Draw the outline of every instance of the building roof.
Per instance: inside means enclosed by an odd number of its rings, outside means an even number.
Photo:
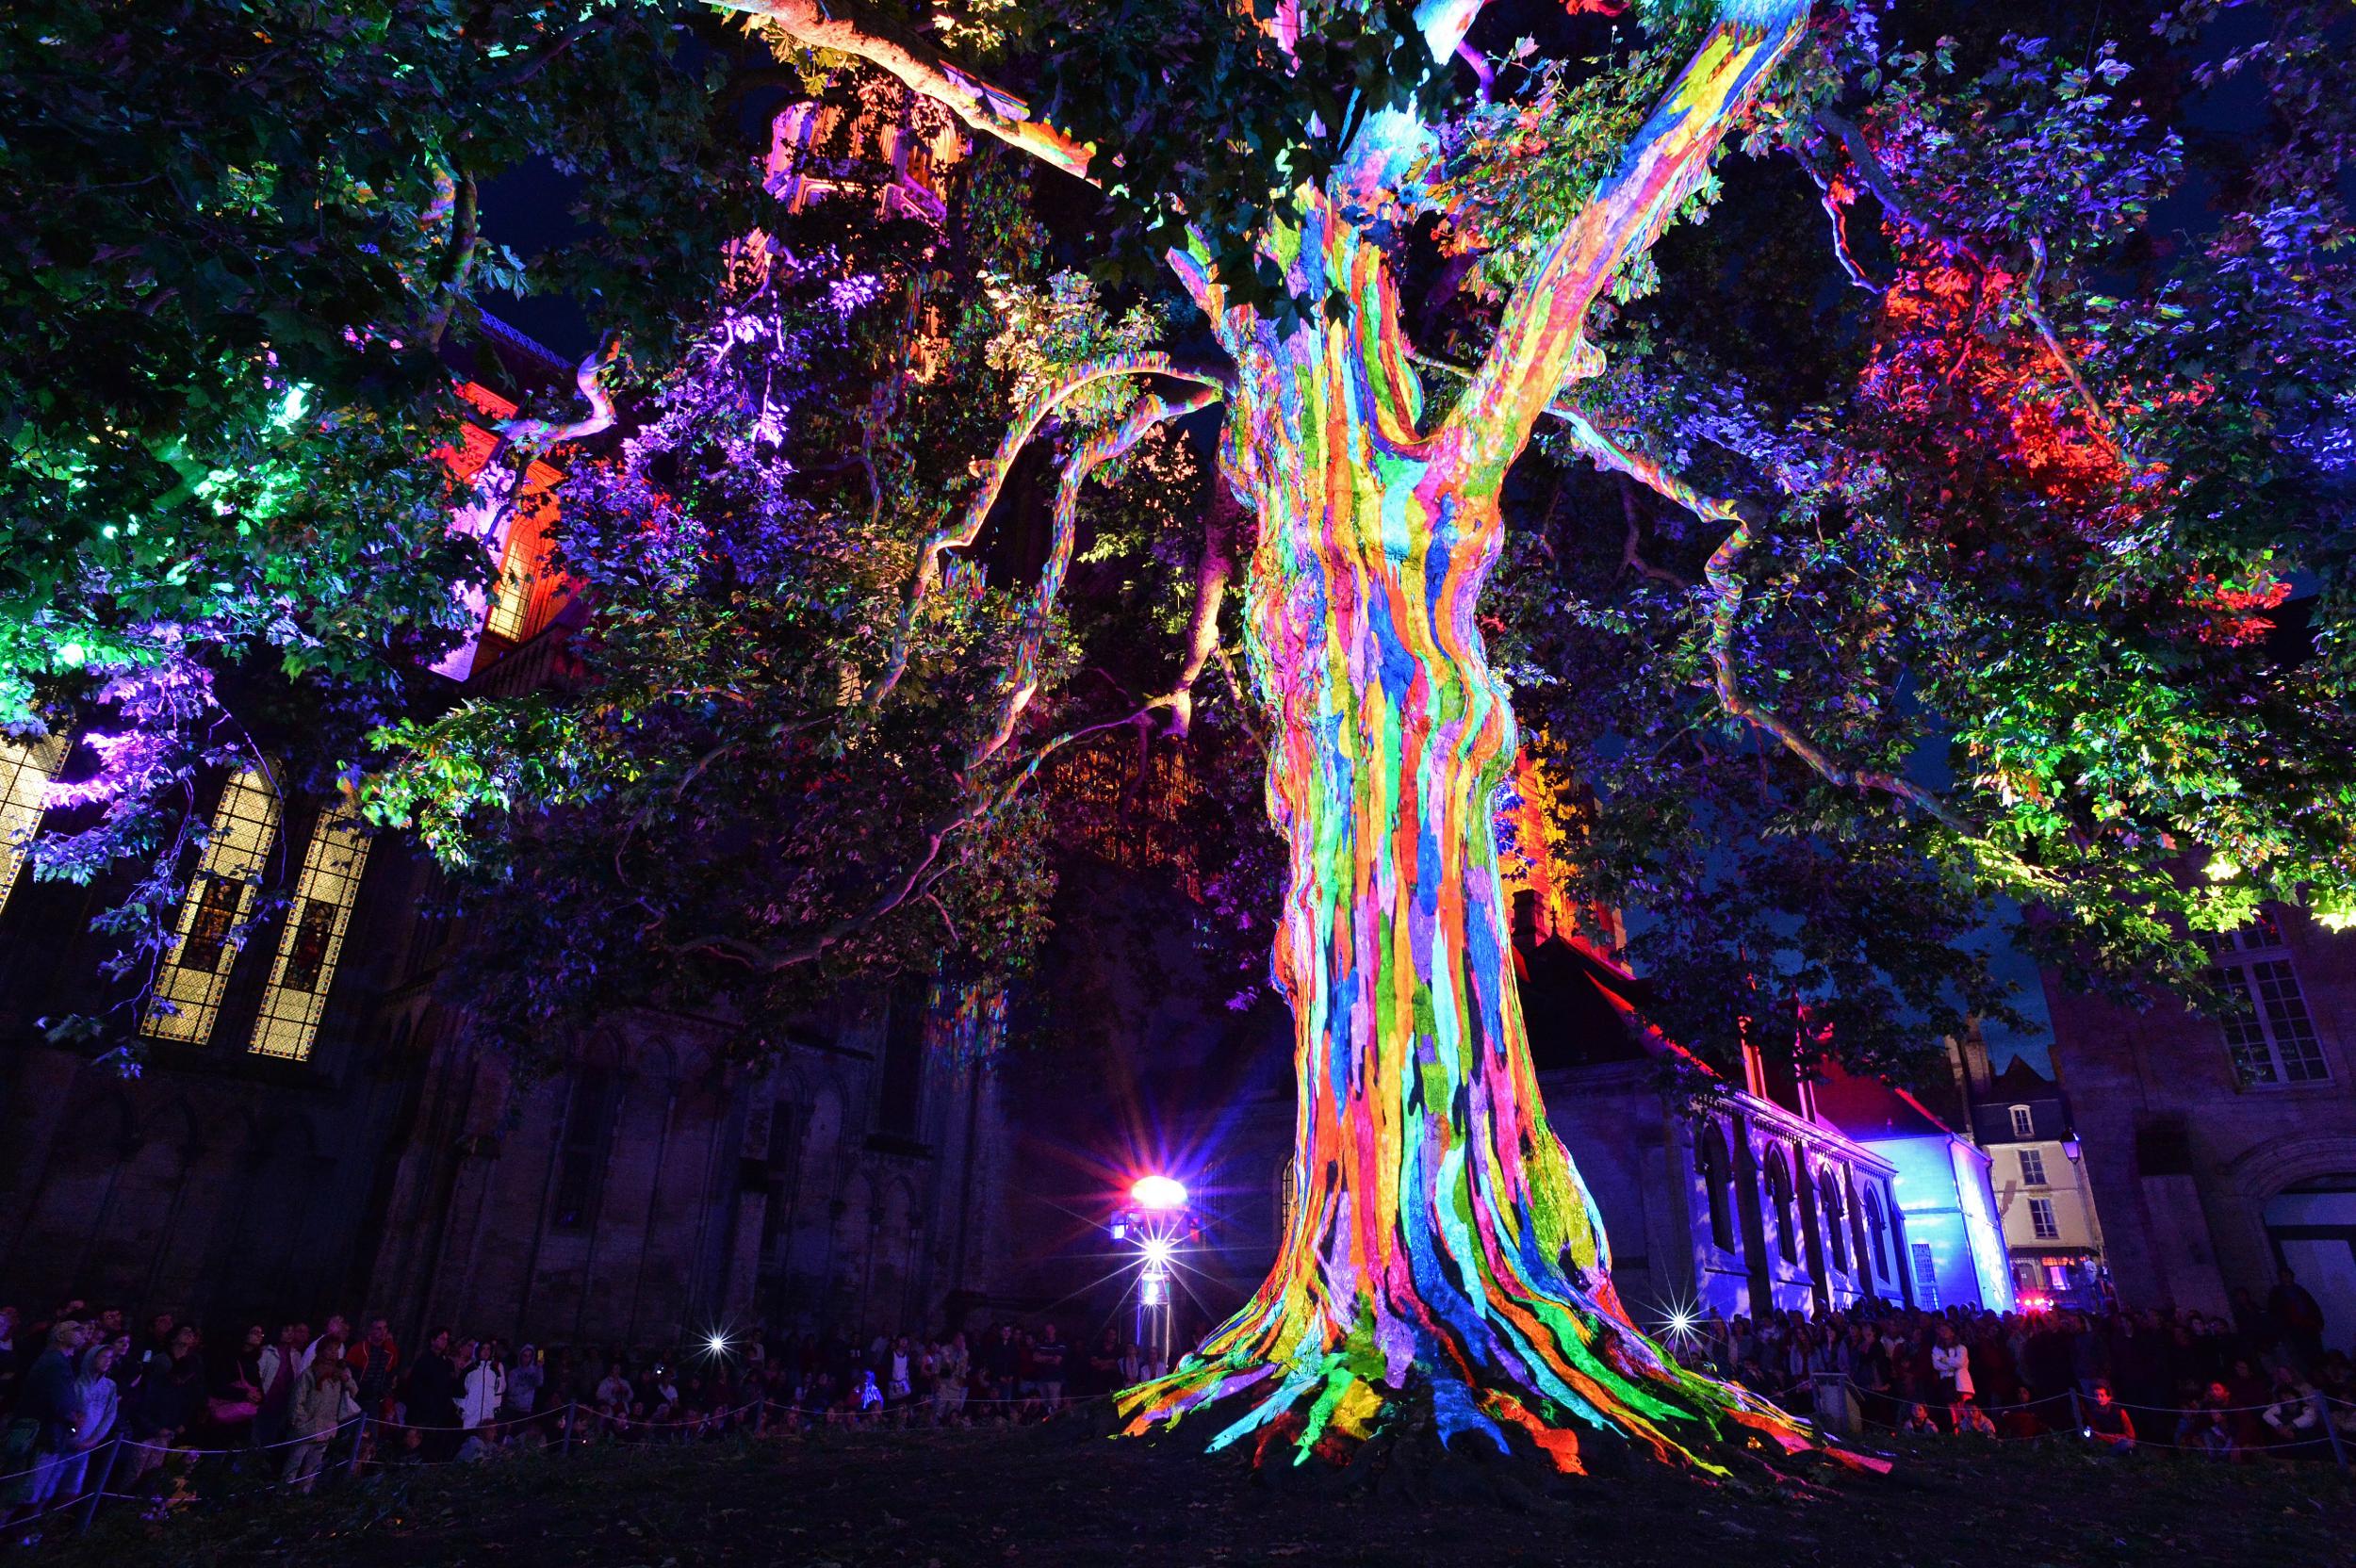
[[[2058,1097],[2058,1086],[2055,1081],[2037,1071],[2025,1056],[2016,1054],[2002,1071],[1994,1075],[1988,1084],[1988,1097],[1994,1102],[2014,1102]]]
[[[1818,1067],[1815,1098],[1820,1116],[1842,1132],[1858,1140],[1896,1137],[1952,1136],[1954,1131],[1909,1092],[1884,1081],[1851,1072],[1828,1060]]]

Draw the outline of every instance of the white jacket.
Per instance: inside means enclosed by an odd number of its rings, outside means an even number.
[[[459,1404],[461,1427],[470,1429],[483,1426],[494,1418],[504,1394],[506,1381],[504,1373],[491,1363],[479,1362],[468,1368],[464,1377],[464,1391]]]
[[[1968,1348],[1960,1343],[1951,1346],[1934,1345],[1931,1354],[1932,1366],[1937,1374],[1952,1380],[1957,1395],[1968,1395],[1975,1392],[1969,1367]]]

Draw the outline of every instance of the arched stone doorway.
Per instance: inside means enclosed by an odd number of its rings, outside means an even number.
[[[2323,1310],[2325,1346],[2344,1348],[2356,1341],[2356,1170],[2300,1181],[2265,1202],[2262,1217],[2277,1266],[2290,1267]]]

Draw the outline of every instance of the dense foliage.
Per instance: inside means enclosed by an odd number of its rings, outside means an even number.
[[[969,507],[1006,417],[1060,368],[1118,348],[1212,359],[1188,303],[1146,270],[1182,239],[1239,305],[1294,311],[1268,244],[1298,190],[1409,106],[1432,128],[1357,220],[1392,264],[1431,407],[1443,412],[1553,232],[1593,194],[1698,36],[1708,7],[1490,8],[1443,71],[1402,5],[1070,7],[974,0],[866,17],[922,56],[991,67],[1079,144],[1098,192],[987,154],[938,232],[846,200],[789,216],[757,207],[728,106],[744,39],[656,6],[32,7],[6,21],[0,181],[11,523],[0,569],[0,722],[18,728],[112,704],[99,834],[52,840],[49,869],[90,876],[128,850],[150,857],[131,924],[167,908],[187,781],[265,725],[341,760],[378,725],[396,748],[375,798],[474,883],[487,946],[467,1000],[507,1039],[633,994],[728,1000],[761,1039],[848,972],[1018,970],[1039,932],[1059,826],[1041,747],[1094,724],[1195,755],[1193,804],[1163,825],[1195,840],[1210,917],[1247,989],[1275,891],[1231,598],[1197,689],[1208,717],[1183,740],[1150,700],[1181,672],[1206,555],[1242,569],[1251,525],[1212,504],[1207,449],[1166,428],[1127,458],[1145,480],[1088,492],[1070,581],[1025,652],[1055,466],[1025,459],[975,549],[900,630],[919,548]],[[2356,915],[2348,550],[2356,377],[2348,185],[2350,26],[2342,8],[2196,3],[2146,26],[2088,15],[2040,40],[1963,7],[1829,9],[1662,242],[1634,253],[1584,325],[1603,373],[1578,380],[1505,488],[1509,556],[1485,602],[1531,746],[1584,788],[1563,841],[1578,902],[1625,908],[1658,1020],[1707,1053],[1767,1006],[1804,1002],[1845,1054],[1878,1062],[2004,1001],[1976,947],[1992,924],[2083,978],[2192,977],[2188,927],[2234,924],[2264,896]],[[631,438],[565,483],[560,560],[589,590],[579,667],[559,689],[402,725],[407,673],[454,629],[453,589],[483,563],[444,527],[451,399],[436,352],[518,266],[475,233],[481,186],[538,156],[579,175],[597,226],[531,270],[630,337],[647,378]],[[889,108],[876,76],[770,32],[792,89]],[[1137,408],[1134,388],[1073,402],[1048,430],[1059,460]],[[2243,82],[2264,97],[2225,137],[2176,128]],[[884,703],[872,691],[905,633],[908,677]],[[730,266],[720,242],[760,222],[766,247]],[[1023,681],[1010,744],[975,760]]]
[[[483,299],[527,289],[568,294],[644,355],[667,363],[679,300],[707,297],[759,191],[730,86],[775,73],[697,9],[579,3],[101,3],[14,4],[0,21],[0,411],[9,458],[0,477],[0,730],[89,733],[72,804],[36,851],[37,874],[88,879],[129,864],[143,874],[104,918],[123,938],[125,969],[153,966],[200,825],[187,819],[201,771],[260,757],[314,785],[417,695],[418,667],[467,629],[459,590],[486,575],[482,545],[449,529],[454,498],[442,454],[460,411],[444,352],[475,337]],[[484,236],[484,193],[503,173],[552,165],[581,182],[587,221],[526,264]]]

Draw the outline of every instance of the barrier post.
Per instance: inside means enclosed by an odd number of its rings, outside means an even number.
[[[578,1429],[578,1400],[567,1401],[563,1435],[566,1456],[570,1457],[580,1439]]]
[[[353,1446],[346,1472],[349,1477],[356,1477],[360,1474],[369,1429],[369,1419],[364,1412],[355,1418],[356,1424],[353,1435]]]
[[[2078,1390],[2073,1384],[2070,1389],[2068,1395],[2071,1415],[2071,1426],[2083,1436],[2086,1429],[2083,1414],[2081,1396]]]
[[[97,1484],[91,1490],[84,1509],[77,1533],[86,1535],[92,1527],[98,1505],[112,1478],[125,1435],[125,1425],[118,1418],[113,1437],[107,1445],[106,1462],[100,1472]]]
[[[2335,1462],[2345,1473],[2350,1468],[2345,1443],[2338,1428],[2332,1418],[2332,1401],[2327,1396],[2320,1396],[2318,1401],[2321,1406],[2322,1423]]]

